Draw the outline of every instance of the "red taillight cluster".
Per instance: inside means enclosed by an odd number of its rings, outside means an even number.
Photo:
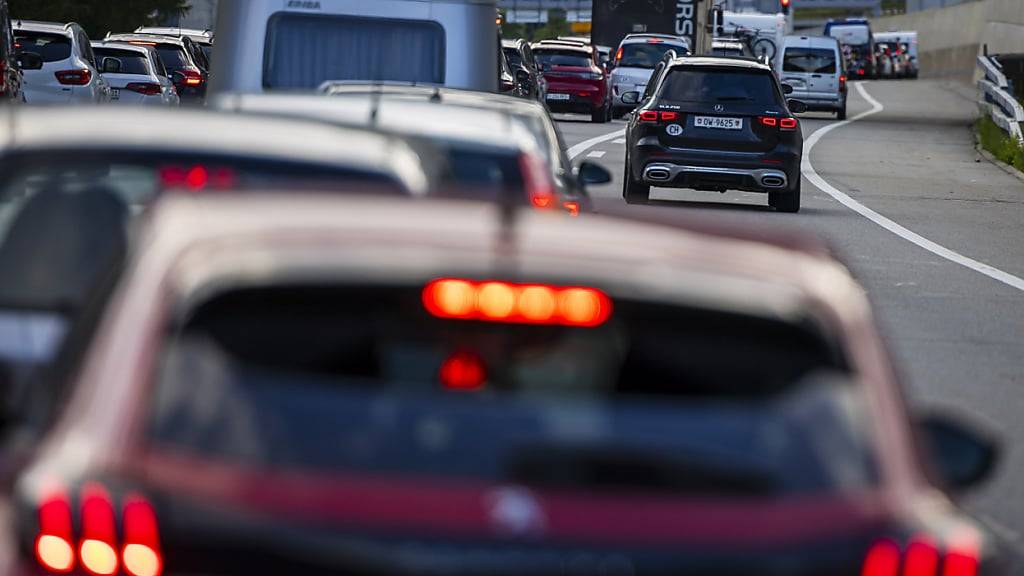
[[[425,308],[433,315],[441,318],[512,323],[593,327],[603,324],[609,317],[612,311],[612,300],[604,293],[596,289],[583,287],[560,287],[537,284],[517,284],[495,281],[478,281],[458,279],[439,279],[431,282],[423,289],[422,298]]]
[[[571,216],[578,216],[580,213],[580,203],[577,201],[563,201],[563,207],[567,213]]]
[[[126,90],[145,95],[157,95],[161,93],[161,87],[159,84],[151,83],[128,83],[125,87]]]
[[[89,84],[92,78],[92,74],[90,70],[86,69],[74,69],[55,72],[55,76],[60,84],[65,85],[83,86]]]
[[[207,190],[228,190],[235,187],[236,175],[234,171],[228,168],[209,168],[199,165],[190,167],[170,166],[161,168],[159,174],[161,186],[166,189],[181,189],[196,192]]]
[[[773,128],[778,128],[784,131],[793,131],[799,126],[797,118],[787,117],[763,116],[758,119],[760,124],[763,126]]]
[[[538,209],[557,209],[555,189],[553,177],[548,170],[544,160],[534,154],[521,154],[520,159],[520,167],[523,179],[525,191],[531,206]]]
[[[70,499],[61,491],[44,499],[39,509],[39,532],[35,541],[35,555],[40,566],[51,573],[70,573],[79,562],[84,571],[95,576],[113,576],[122,567],[129,576],[159,576],[163,569],[156,518],[152,506],[139,495],[126,496],[122,504],[122,524],[123,546],[119,551],[113,498],[103,487],[97,484],[86,484],[80,491],[81,527],[77,550],[74,545]]]
[[[972,537],[967,541],[948,545],[943,555],[939,547],[929,537],[920,536],[913,538],[902,551],[896,542],[889,540],[881,540],[873,544],[868,551],[861,573],[862,576],[977,576],[980,562],[976,540]]]
[[[667,122],[679,120],[680,116],[679,112],[651,111],[642,111],[639,116],[642,122]]]
[[[184,85],[190,87],[195,87],[200,86],[203,82],[202,75],[198,71],[191,69],[186,69],[182,71]]]
[[[839,80],[839,87],[841,91],[846,90],[847,81],[847,77],[844,75],[840,75]]]

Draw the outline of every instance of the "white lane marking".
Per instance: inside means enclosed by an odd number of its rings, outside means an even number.
[[[622,145],[626,144],[626,139],[624,138],[620,138],[612,141],[613,144]]]
[[[602,158],[606,153],[606,151],[592,151],[587,154],[587,158]]]
[[[592,138],[570,147],[567,153],[571,160],[576,158],[584,152],[598,144],[620,137],[624,135],[625,129],[623,128],[616,131]]]
[[[867,207],[834,187],[822,178],[815,170],[811,162],[811,151],[821,138],[833,130],[883,111],[885,107],[867,92],[863,83],[859,82],[854,84],[861,96],[871,104],[872,109],[861,113],[847,120],[828,125],[814,132],[805,142],[801,169],[804,176],[814,185],[822,191],[828,194],[847,207],[885,229],[910,242],[938,256],[996,280],[1024,292],[1024,279],[963,255],[930,240],[912,231]]]

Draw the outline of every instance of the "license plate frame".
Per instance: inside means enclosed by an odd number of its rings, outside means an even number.
[[[742,130],[744,122],[742,118],[727,117],[707,116],[694,116],[694,126],[698,128],[704,128],[724,130]]]
[[[560,93],[549,93],[545,96],[547,100],[558,101],[569,101],[571,98],[570,94]]]

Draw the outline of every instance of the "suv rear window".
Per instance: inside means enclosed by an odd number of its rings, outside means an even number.
[[[94,47],[94,53],[99,61],[106,57],[116,58],[121,62],[122,68],[120,73],[125,74],[150,75],[150,72],[146,55],[130,50],[122,50],[107,48]]]
[[[534,54],[537,61],[547,66],[556,66],[589,67],[592,65],[592,59],[588,54],[578,51],[569,50],[535,49]]]
[[[264,86],[268,88],[289,89],[313,89],[328,80],[394,81],[444,84],[445,78],[446,37],[443,27],[436,22],[430,21],[287,13],[278,13],[271,18],[268,25],[264,58]]]
[[[158,44],[156,49],[162,60],[166,68],[170,70],[175,70],[183,68],[191,67],[191,66],[183,47],[175,44]]]
[[[778,95],[770,72],[754,71],[724,68],[703,68],[675,68],[668,74],[660,94],[661,99],[680,102],[738,102],[769,106],[778,105]]]
[[[837,62],[836,53],[833,49],[789,47],[785,49],[783,68],[784,72],[832,74],[837,72]]]
[[[15,31],[15,38],[16,50],[35,53],[41,57],[44,62],[55,62],[68,59],[71,55],[72,46],[70,37],[60,34],[24,31]]]
[[[632,301],[618,301],[607,323],[590,328],[437,319],[425,310],[421,288],[385,285],[283,285],[231,289],[181,308],[180,320],[167,327],[148,426],[150,445],[230,462],[332,473],[341,471],[477,479],[545,487],[768,495],[830,491],[872,484],[875,475],[865,446],[866,429],[860,388],[848,380],[815,379],[818,369],[844,369],[829,345],[805,326],[747,316]]]
[[[619,66],[649,69],[653,69],[669,50],[674,50],[677,55],[683,55],[687,53],[686,47],[660,42],[658,43],[638,43],[624,44],[622,47],[622,57],[617,64]]]

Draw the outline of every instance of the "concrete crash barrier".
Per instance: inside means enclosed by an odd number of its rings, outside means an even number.
[[[1024,53],[1024,0],[979,0],[947,7],[927,10],[873,20],[872,27],[875,31],[898,30],[914,30],[918,31],[920,71],[922,77],[954,79],[966,83],[978,81],[980,68],[976,63],[983,44],[987,44],[991,53]]]

